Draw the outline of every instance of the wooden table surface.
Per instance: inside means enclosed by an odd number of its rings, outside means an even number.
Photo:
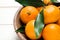
[[[23,6],[18,3],[14,1],[16,0],[0,0],[0,40],[20,40],[16,34],[14,29],[13,22],[14,16],[19,8]]]

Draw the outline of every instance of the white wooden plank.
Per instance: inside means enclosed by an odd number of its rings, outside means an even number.
[[[21,6],[19,7],[15,7],[17,8],[11,7],[6,8],[8,7],[3,7],[1,8],[0,6],[0,24],[13,24],[13,20],[15,15],[17,11],[17,10],[21,8]]]
[[[0,25],[0,40],[20,40],[15,32],[13,25]]]
[[[0,6],[19,6],[22,5],[18,3],[14,0],[0,0]]]

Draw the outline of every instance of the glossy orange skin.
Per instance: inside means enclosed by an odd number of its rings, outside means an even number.
[[[60,9],[60,6],[57,7]]]
[[[60,26],[56,24],[48,24],[48,26],[47,24],[43,30],[43,36],[44,40],[60,40]]]
[[[50,0],[43,0],[44,3],[47,4],[51,2]]]
[[[53,5],[49,5],[45,7],[44,10],[44,23],[46,24],[55,22],[59,19],[60,13],[59,12],[59,8]]]
[[[37,39],[36,36],[34,29],[34,24],[35,20],[32,20],[28,22],[25,28],[25,32],[28,38],[36,40],[34,39]],[[41,35],[41,33],[39,36],[40,39]]]
[[[57,22],[58,25],[60,25],[60,17],[59,20]],[[58,7],[59,9],[60,12],[60,6]]]
[[[38,11],[35,7],[31,6],[27,6],[23,8],[20,13],[20,18],[22,21],[22,22],[26,24],[27,23],[31,20],[37,19],[36,18],[39,12]]]

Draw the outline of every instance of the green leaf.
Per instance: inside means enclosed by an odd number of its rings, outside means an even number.
[[[46,5],[40,0],[14,0],[16,1],[24,6],[36,6],[34,7],[43,6]]]
[[[42,31],[44,26],[44,21],[43,10],[38,14],[38,15],[35,21],[34,26],[36,35],[37,39],[38,37]]]
[[[55,3],[59,2],[56,0],[51,0],[51,2]]]
[[[18,32],[24,33],[25,27],[26,26],[21,26],[20,28],[15,31]]]

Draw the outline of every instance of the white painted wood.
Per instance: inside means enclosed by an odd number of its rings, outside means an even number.
[[[0,0],[0,6],[19,6],[21,5],[14,0]]]
[[[14,30],[14,29],[13,25],[0,25],[0,40],[20,40],[16,34]]]
[[[13,24],[13,20],[15,15],[17,11],[17,10],[21,8],[21,6],[19,7],[0,7],[0,24]]]

